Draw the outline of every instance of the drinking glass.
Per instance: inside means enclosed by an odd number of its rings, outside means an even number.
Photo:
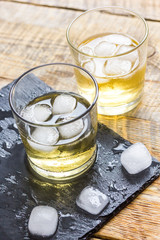
[[[71,23],[67,29],[66,35],[69,46],[76,65],[83,67],[87,70],[96,78],[99,87],[98,110],[98,114],[109,115],[115,115],[122,114],[131,110],[138,105],[142,96],[144,86],[146,65],[147,53],[147,47],[148,27],[143,17],[132,11],[121,7],[107,6],[109,7],[98,8],[89,10],[83,13],[71,22]],[[84,96],[88,94],[88,86],[90,82],[90,78],[81,79],[77,75],[79,87]]]
[[[11,89],[9,99],[10,105],[22,140],[25,148],[31,170],[39,176],[53,181],[62,182],[72,179],[79,176],[90,168],[96,159],[96,144],[97,122],[97,108],[98,86],[94,78],[89,72],[75,65],[63,63],[53,63],[49,64],[43,65],[34,68],[24,73],[16,80]],[[89,101],[79,93],[79,88],[75,77],[75,73],[81,75],[85,78],[90,79],[90,88]]]

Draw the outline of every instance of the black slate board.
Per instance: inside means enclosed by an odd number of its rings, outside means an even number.
[[[54,184],[46,183],[33,176],[27,168],[26,163],[26,157],[23,145],[19,136],[8,102],[8,96],[11,85],[9,85],[0,90],[0,240],[16,240],[21,239],[28,240],[30,239],[27,228],[28,220],[31,210],[37,205],[47,205],[55,207],[58,211],[59,215],[59,224],[56,234],[50,239],[66,240],[87,239],[113,217],[143,190],[160,175],[160,163],[154,158],[151,167],[135,177],[131,176],[121,167],[120,161],[120,153],[131,144],[103,125],[99,124],[97,140],[98,149],[97,160],[94,166],[86,175],[72,183],[64,184]],[[84,187],[89,185],[93,186],[107,194],[110,200],[109,204],[99,216],[93,216],[86,213],[77,207],[75,203],[76,198]]]

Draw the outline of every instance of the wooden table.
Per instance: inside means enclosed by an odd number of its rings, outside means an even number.
[[[117,1],[111,0],[75,0],[16,0],[12,1],[6,0],[0,2],[0,87],[5,86],[21,74],[28,69],[41,64],[52,62],[73,62],[72,58],[70,54],[65,35],[66,28],[73,19],[85,10],[94,7],[108,5],[117,5],[126,7],[136,11],[146,18],[150,29],[148,53],[148,61],[144,94],[141,104],[133,111],[125,115],[112,117],[99,116],[99,121],[105,124],[123,137],[132,142],[143,142],[147,147],[153,156],[160,160],[160,0],[121,0]],[[92,240],[104,239],[125,240],[156,240],[160,239],[160,177],[130,204],[93,236]]]

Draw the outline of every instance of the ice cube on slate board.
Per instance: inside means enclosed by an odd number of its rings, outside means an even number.
[[[48,206],[44,206],[40,205],[42,206],[37,206],[34,208],[33,209],[30,215],[28,225],[28,229],[31,235],[33,235],[41,237],[48,237],[52,236],[55,232],[57,228],[58,222],[58,214],[56,209],[52,207]]]
[[[69,95],[65,94],[62,94],[58,96],[54,99],[53,106],[53,114],[63,114],[70,113],[75,109],[76,105],[76,99],[73,97]]]
[[[109,202],[109,200],[107,196],[103,193],[97,189],[92,187],[93,186],[87,186],[82,190],[80,194],[76,200],[76,204],[82,209],[86,211],[91,214],[96,215],[100,213],[105,207]]]
[[[139,142],[132,145],[122,152],[121,157],[121,163],[122,165],[126,170],[129,174],[135,174],[139,173],[144,170],[150,166],[152,162],[152,158],[148,150],[143,143],[142,143]]]

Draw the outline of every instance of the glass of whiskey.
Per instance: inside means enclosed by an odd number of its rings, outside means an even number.
[[[148,27],[144,19],[136,13],[132,11],[119,7],[113,7],[107,7],[92,9],[85,12],[72,21],[67,30],[66,34],[68,43],[73,57],[76,64],[77,65],[82,67],[89,71],[97,80],[99,88],[98,109],[98,113],[104,115],[117,115],[125,113],[131,110],[137,106],[141,99],[143,91],[145,78],[147,51],[147,47]],[[91,79],[85,78],[82,82],[81,76],[77,75],[78,83],[82,93],[84,96],[88,94],[88,86]]]
[[[93,76],[87,71],[75,65],[64,63],[50,63],[52,64],[41,65],[30,70],[21,75],[14,83],[10,91],[9,102],[23,143],[26,151],[29,166],[33,172],[40,177],[50,180],[50,181],[63,182],[73,179],[90,169],[96,158],[96,145],[97,123],[97,109],[98,87],[97,83]],[[88,99],[81,95],[75,74],[81,75],[84,78],[90,79]]]

